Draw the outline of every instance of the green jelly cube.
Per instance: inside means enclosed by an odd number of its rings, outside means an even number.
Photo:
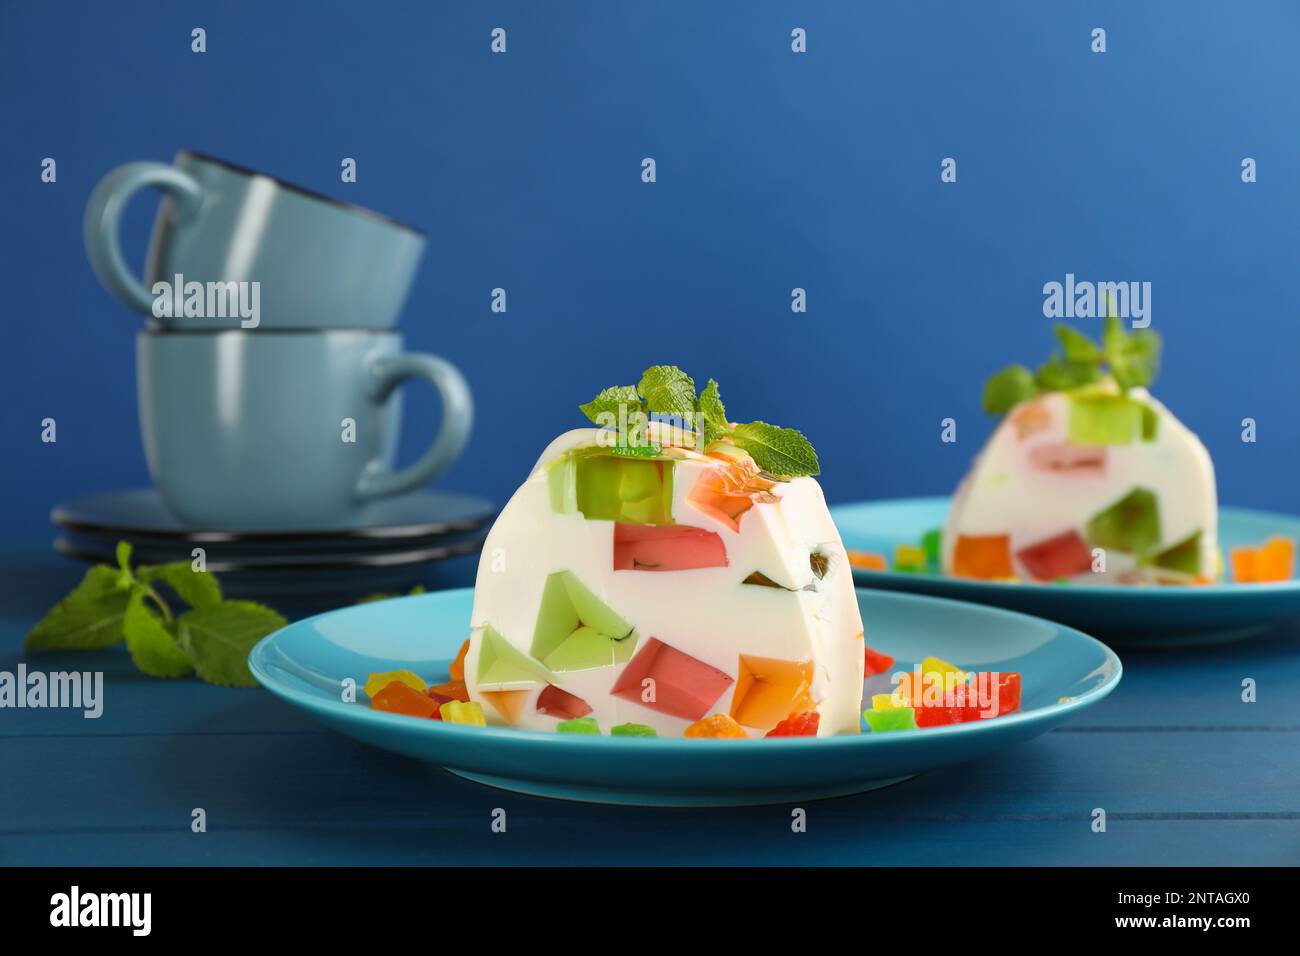
[[[1099,395],[1087,397],[1074,397],[1070,398],[1067,432],[1068,440],[1073,443],[1088,445],[1117,445],[1132,443],[1140,433],[1145,433],[1143,405],[1124,396]]]
[[[608,520],[640,524],[672,524],[672,486],[673,462],[608,455],[588,455],[575,458],[576,474],[575,493],[577,510],[588,520]]]
[[[1085,526],[1085,536],[1090,545],[1132,553],[1139,556],[1148,555],[1158,549],[1162,537],[1157,497],[1150,489],[1135,488],[1124,497],[1090,518]]]
[[[1158,434],[1159,418],[1155,409],[1142,403],[1142,440],[1146,442],[1151,442],[1155,440]]]
[[[480,685],[489,685],[494,689],[525,689],[541,683],[551,683],[553,676],[542,663],[515,647],[491,626],[486,625],[483,632],[478,661],[477,680]]]
[[[610,732],[611,736],[653,737],[657,737],[657,733],[654,728],[642,724],[632,723],[624,723],[613,727]]]
[[[560,733],[567,733],[591,735],[600,735],[601,731],[594,717],[583,717],[558,722],[555,730]]]
[[[577,467],[575,454],[566,454],[548,464],[546,470],[549,498],[552,511],[558,514],[578,514],[576,483],[577,479]]]
[[[534,657],[545,661],[582,628],[587,628],[616,642],[626,643],[633,630],[632,625],[595,595],[575,574],[568,570],[548,575],[544,588],[530,650]],[[611,651],[605,650],[606,664]]]
[[[545,666],[555,672],[563,672],[590,669],[626,663],[631,657],[638,642],[635,635],[621,639],[613,639],[591,627],[583,626],[576,630],[543,659]]]
[[[918,729],[914,709],[909,707],[899,707],[882,710],[867,710],[863,712],[863,717],[871,728],[873,733],[880,733],[914,729]]]
[[[1156,555],[1152,562],[1157,566],[1190,575],[1197,575],[1201,572],[1200,559],[1201,532],[1197,531],[1188,537]]]

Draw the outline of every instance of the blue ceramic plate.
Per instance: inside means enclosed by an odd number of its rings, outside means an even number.
[[[531,794],[575,800],[646,805],[733,805],[779,803],[845,795],[891,784],[923,771],[976,758],[1039,735],[1110,693],[1121,678],[1121,662],[1106,646],[1072,629],[1010,612],[924,597],[859,590],[858,594],[870,646],[897,657],[902,669],[930,654],[973,669],[1023,672],[1022,710],[1012,715],[959,725],[876,735],[738,741],[596,737],[461,726],[374,711],[363,703],[344,703],[340,681],[350,677],[363,684],[369,672],[408,668],[430,681],[442,681],[469,627],[473,591],[461,589],[346,608],[294,623],[262,640],[249,655],[251,672],[270,691],[342,732],[374,746],[433,763],[474,781]],[[876,693],[889,687],[883,674],[868,683]]]
[[[1260,584],[1227,583],[1192,587],[1120,587],[986,582],[932,575],[855,570],[855,580],[860,586],[933,595],[997,606],[1055,620],[1128,646],[1194,644],[1245,638],[1268,632],[1278,624],[1300,616],[1300,580]],[[926,531],[944,526],[950,499],[934,497],[858,503],[833,507],[831,511],[847,548],[891,555],[897,543],[918,544]],[[1225,555],[1232,546],[1259,545],[1275,534],[1300,539],[1300,518],[1239,508],[1220,508],[1219,536]]]

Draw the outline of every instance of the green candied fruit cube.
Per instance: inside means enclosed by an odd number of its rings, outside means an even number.
[[[567,733],[591,735],[600,735],[601,731],[595,718],[588,717],[579,718],[561,721],[556,725],[556,731],[560,733]]]
[[[1150,554],[1158,548],[1162,537],[1157,497],[1151,490],[1137,487],[1116,502],[1091,517],[1085,525],[1085,536],[1089,544],[1141,556]]]
[[[867,710],[863,712],[863,717],[871,728],[873,733],[879,733],[918,729],[914,709],[910,707],[899,707],[882,710]]]
[[[605,454],[576,457],[575,507],[589,520],[609,520],[641,524],[672,524],[672,484],[673,462],[659,459],[625,457]]]
[[[925,553],[927,561],[931,566],[937,566],[940,562],[940,558],[942,543],[943,529],[936,528],[925,532],[922,538],[922,547]]]
[[[1145,406],[1124,396],[1108,395],[1072,396],[1069,402],[1067,437],[1071,443],[1089,445],[1118,445],[1132,443],[1141,432],[1145,437],[1146,427],[1143,411]]]
[[[657,737],[657,733],[654,728],[648,726],[643,724],[631,723],[625,723],[612,727],[610,732],[611,736],[652,737]]]
[[[1173,545],[1155,556],[1153,562],[1156,566],[1194,576],[1201,572],[1200,555],[1201,532],[1198,530],[1184,540]]]

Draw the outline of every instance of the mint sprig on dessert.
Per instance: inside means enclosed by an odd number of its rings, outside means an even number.
[[[1093,384],[1109,377],[1122,389],[1148,386],[1158,373],[1161,343],[1159,335],[1152,329],[1126,330],[1116,315],[1111,314],[1106,320],[1101,343],[1095,342],[1085,334],[1067,325],[1057,323],[1054,329],[1062,347],[1034,372],[1022,364],[1010,365],[993,375],[984,385],[983,406],[989,415],[1003,415],[1021,402],[1043,392],[1062,391]]]
[[[120,541],[116,548],[117,568],[106,564],[91,567],[79,585],[50,611],[25,638],[26,652],[98,650],[124,643],[137,669],[153,677],[174,678],[193,673],[206,682],[226,686],[257,686],[247,667],[247,654],[258,640],[288,623],[280,614],[258,603],[224,599],[217,579],[210,572],[194,570],[189,562],[130,567],[131,545]],[[178,614],[157,588],[162,583],[188,608]]]
[[[627,454],[656,454],[659,449],[647,437],[646,429],[650,421],[657,420],[682,429],[684,437],[697,440],[703,446],[716,442],[733,445],[748,453],[762,471],[774,478],[783,480],[820,474],[819,460],[811,444],[799,431],[762,422],[736,423],[729,421],[715,380],[710,379],[698,395],[694,380],[677,366],[658,365],[646,369],[637,385],[616,386],[604,389],[592,400],[578,407],[597,426],[617,429],[627,440],[613,450]]]

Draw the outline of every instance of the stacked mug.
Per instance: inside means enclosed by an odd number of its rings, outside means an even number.
[[[407,352],[395,327],[423,253],[424,238],[418,231],[375,213],[193,151],[182,150],[171,164],[135,161],[111,171],[93,190],[85,216],[85,242],[94,271],[111,294],[150,318],[137,338],[138,394],[141,429],[149,470],[167,507],[188,528],[247,531],[345,528],[363,520],[368,503],[415,489],[444,474],[463,449],[472,425],[472,404],[467,384],[452,364],[433,355]],[[400,383],[421,378],[438,390],[442,405],[442,427],[432,446],[412,465],[394,470],[400,415]],[[148,186],[163,193],[142,280],[127,267],[118,237],[121,214],[133,195]]]

